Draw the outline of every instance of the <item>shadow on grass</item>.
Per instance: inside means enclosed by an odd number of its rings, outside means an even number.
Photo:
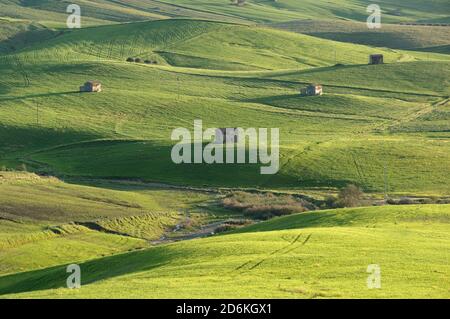
[[[72,94],[81,94],[81,92],[77,91],[66,91],[62,92],[46,93],[37,94],[33,94],[21,96],[13,97],[8,97],[0,98],[0,101],[11,101],[28,99],[39,98],[55,96],[58,96]]]
[[[106,280],[111,278],[149,270],[164,266],[174,259],[181,256],[181,252],[168,249],[163,246],[143,250],[126,253],[89,261],[78,264],[81,270],[81,285],[88,285],[102,280]],[[0,278],[0,295],[37,291],[51,289],[65,288],[67,285],[66,281],[70,274],[66,272],[68,264],[48,268],[2,276]]]
[[[171,158],[172,145],[153,141],[131,140],[100,140],[61,146],[42,152],[33,154],[32,158],[53,166],[55,170],[65,175],[68,183],[93,185],[97,187],[115,189],[165,189],[171,186],[213,188],[217,187],[240,188],[255,188],[264,187],[268,188],[305,187],[338,187],[349,182],[325,177],[319,178],[303,178],[292,174],[281,165],[279,171],[273,175],[264,175],[260,174],[260,168],[269,165],[260,163],[224,164],[197,164],[193,163],[175,164]],[[131,185],[134,181],[142,185]],[[68,172],[65,167],[71,168]],[[286,151],[282,149],[281,154]]]
[[[67,144],[87,140],[97,139],[102,137],[91,133],[67,128],[51,128],[43,127],[36,125],[22,126],[0,125],[0,135],[3,139],[0,139],[0,158],[7,158],[13,156],[19,156],[18,152],[25,152],[29,153],[37,150],[41,150],[50,147],[63,144]]]
[[[297,99],[301,99],[305,100],[309,98],[314,98],[314,96],[308,96],[302,95],[299,93],[297,94],[293,94],[275,95],[256,98],[250,99],[241,100],[241,101],[249,103],[255,103],[262,104],[279,107],[279,102],[284,102],[287,100]],[[284,107],[287,108],[293,108],[291,107]]]

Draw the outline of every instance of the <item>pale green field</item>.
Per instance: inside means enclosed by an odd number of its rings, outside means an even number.
[[[205,221],[216,217],[213,210],[200,205],[212,200],[216,196],[197,192],[162,189],[157,187],[148,188],[143,185],[124,184],[95,186],[83,186],[65,183],[54,178],[42,178],[33,174],[21,173],[0,172],[0,273],[4,274],[52,266],[72,261],[80,261],[150,246],[150,241],[158,239],[186,218],[184,213],[188,211]]]
[[[64,266],[0,277],[0,292],[4,297],[37,298],[449,298],[449,243],[449,205],[364,208],[306,213],[277,219],[243,230],[247,232],[172,244],[130,253],[117,255],[82,263],[82,288],[77,290],[64,289],[66,275]],[[381,267],[382,289],[368,289],[366,268],[370,264],[377,264]]]

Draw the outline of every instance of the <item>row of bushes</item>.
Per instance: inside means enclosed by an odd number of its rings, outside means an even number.
[[[0,171],[22,171],[27,172],[28,170],[26,164],[23,163],[21,164],[15,169],[9,168],[5,166],[4,165],[0,167]]]
[[[312,204],[305,200],[296,198],[289,195],[277,195],[270,193],[258,194],[242,192],[234,192],[222,199],[222,205],[223,207],[241,212],[244,216],[255,219],[260,219],[265,220],[277,216],[289,215],[289,214],[302,212],[316,208]]]
[[[248,218],[266,220],[273,217],[287,215],[317,209],[315,205],[309,201],[289,195],[278,195],[271,193],[253,193],[238,191],[240,192],[233,192],[221,200],[221,204],[225,208],[238,211]],[[328,196],[322,203],[321,208],[325,209],[330,208],[356,207],[364,204],[363,196],[364,194],[358,186],[352,185],[348,185],[341,189],[337,196]],[[224,225],[224,231],[234,228],[229,225]]]
[[[215,229],[214,232],[217,233],[221,233],[233,230],[249,225],[253,223],[251,220],[247,219],[239,219],[237,220],[229,220]]]
[[[393,199],[391,198],[387,200],[387,204],[392,205],[404,205],[425,204],[450,204],[450,198],[415,198],[403,197],[399,199]]]
[[[155,60],[148,60],[150,59],[143,60],[140,58],[136,58],[130,57],[125,61],[130,62],[138,63],[153,64],[157,64],[159,63]]]

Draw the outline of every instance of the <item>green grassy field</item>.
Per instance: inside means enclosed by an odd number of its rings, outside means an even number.
[[[158,187],[148,187],[138,184],[117,184],[100,183],[101,186],[87,186],[65,183],[54,178],[43,178],[33,174],[23,173],[0,172],[0,274],[52,266],[74,260],[82,260],[150,246],[150,241],[156,240],[185,219],[185,212],[189,211],[191,215],[197,215],[204,220],[214,218],[215,212],[199,205],[212,200],[215,196],[186,190],[170,190]]]
[[[243,220],[248,217],[220,206],[220,200],[231,191],[266,191],[323,198],[349,184],[357,184],[372,201],[384,197],[424,197],[444,200],[450,196],[450,64],[448,27],[398,26],[398,22],[449,23],[448,1],[389,0],[382,2],[383,29],[369,32],[365,28],[367,3],[346,0],[320,1],[305,0],[249,1],[241,8],[227,1],[167,0],[70,1],[81,5],[83,29],[65,29],[67,1],[0,0],[0,298],[439,298],[449,298],[449,205],[412,205],[312,211],[254,224],[214,237],[168,243],[173,240],[194,238],[201,231],[229,219]],[[260,164],[211,165],[205,164],[174,164],[171,159],[171,132],[180,126],[192,130],[195,119],[201,119],[204,127],[280,128],[280,168],[276,175],[260,175]],[[83,287],[79,290],[65,289],[66,264],[81,264]],[[382,289],[367,289],[367,265],[380,264],[382,271]],[[101,80],[103,93],[81,94],[78,87],[88,80]],[[300,90],[312,82],[324,85],[323,96],[301,97]],[[368,65],[369,54],[383,53],[384,65]],[[154,63],[126,62],[131,57]]]
[[[4,297],[87,298],[117,297],[122,298],[265,298],[269,297],[280,298],[403,298],[449,298],[448,281],[449,205],[441,206],[409,206],[365,208],[307,213],[280,218],[245,229],[240,233],[178,243],[94,260],[81,264],[83,286],[78,291],[64,288],[66,275],[64,266],[50,268],[0,277],[0,292]],[[379,264],[382,274],[382,289],[368,289],[366,283],[367,276],[366,269],[369,264]]]
[[[275,22],[282,22],[301,19],[335,19],[365,22],[367,18],[366,8],[368,4],[361,1],[337,0],[330,1],[318,0],[306,0],[301,2],[294,0],[281,0],[276,2],[267,0],[247,0],[245,6],[232,5],[230,1],[214,0],[207,1],[189,0],[165,0],[161,1],[145,0],[120,0],[116,1],[98,0],[74,0],[69,3],[79,4],[83,9],[83,22],[87,25],[104,24],[122,22],[186,17],[250,23]],[[421,1],[391,0],[380,4],[385,22],[417,21],[422,22],[449,22],[448,10],[450,5],[444,0],[435,0],[426,4]],[[0,11],[3,16],[37,21],[45,25],[60,27],[64,26],[67,17],[65,13],[68,2],[49,0],[42,1],[30,0],[25,1],[13,0],[0,0]]]
[[[39,171],[76,176],[131,178],[180,184],[275,188],[335,188],[353,182],[370,191],[381,191],[384,187],[384,169],[387,165],[391,192],[448,194],[447,174],[449,159],[445,146],[448,134],[448,55],[386,49],[375,49],[365,46],[336,42],[270,29],[191,20],[168,20],[164,21],[97,27],[95,34],[87,29],[67,33],[57,38],[0,59],[0,67],[5,75],[20,74],[20,77],[7,76],[0,84],[3,91],[0,129],[5,137],[0,146],[4,152],[0,159],[0,164],[14,168],[22,162]],[[170,132],[177,127],[191,127],[200,114],[205,126],[279,127],[281,132],[281,172],[274,176],[260,176],[258,165],[174,165],[170,159]],[[104,93],[97,95],[75,93],[78,86],[94,76],[104,82]],[[325,86],[325,96],[301,98],[298,94],[300,88],[311,82],[319,82]],[[380,66],[367,66],[367,56],[373,52],[384,52],[388,64]],[[129,55],[160,60],[157,66],[124,62]],[[59,55],[64,63],[52,60]],[[228,45],[223,44],[222,38],[228,39]]]
[[[318,20],[306,19],[270,24],[274,27],[286,30],[337,41],[355,43],[379,47],[387,47],[395,49],[418,50],[422,50],[433,51],[441,53],[449,53],[448,48],[448,27],[436,26],[412,26],[383,23],[381,29],[368,29],[365,21],[361,22],[337,20]]]

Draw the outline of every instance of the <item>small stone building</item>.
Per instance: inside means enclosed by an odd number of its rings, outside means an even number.
[[[102,86],[100,82],[98,81],[88,81],[82,86],[80,86],[80,92],[101,92],[102,90]]]
[[[383,64],[384,62],[384,56],[381,54],[371,54],[369,58],[369,64],[374,65],[379,64]]]
[[[323,94],[323,89],[322,85],[314,84],[312,84],[301,90],[301,95],[308,96],[318,96]]]
[[[239,139],[239,136],[237,128],[219,128],[217,129],[216,130],[215,143],[224,144],[233,144],[238,143]]]

